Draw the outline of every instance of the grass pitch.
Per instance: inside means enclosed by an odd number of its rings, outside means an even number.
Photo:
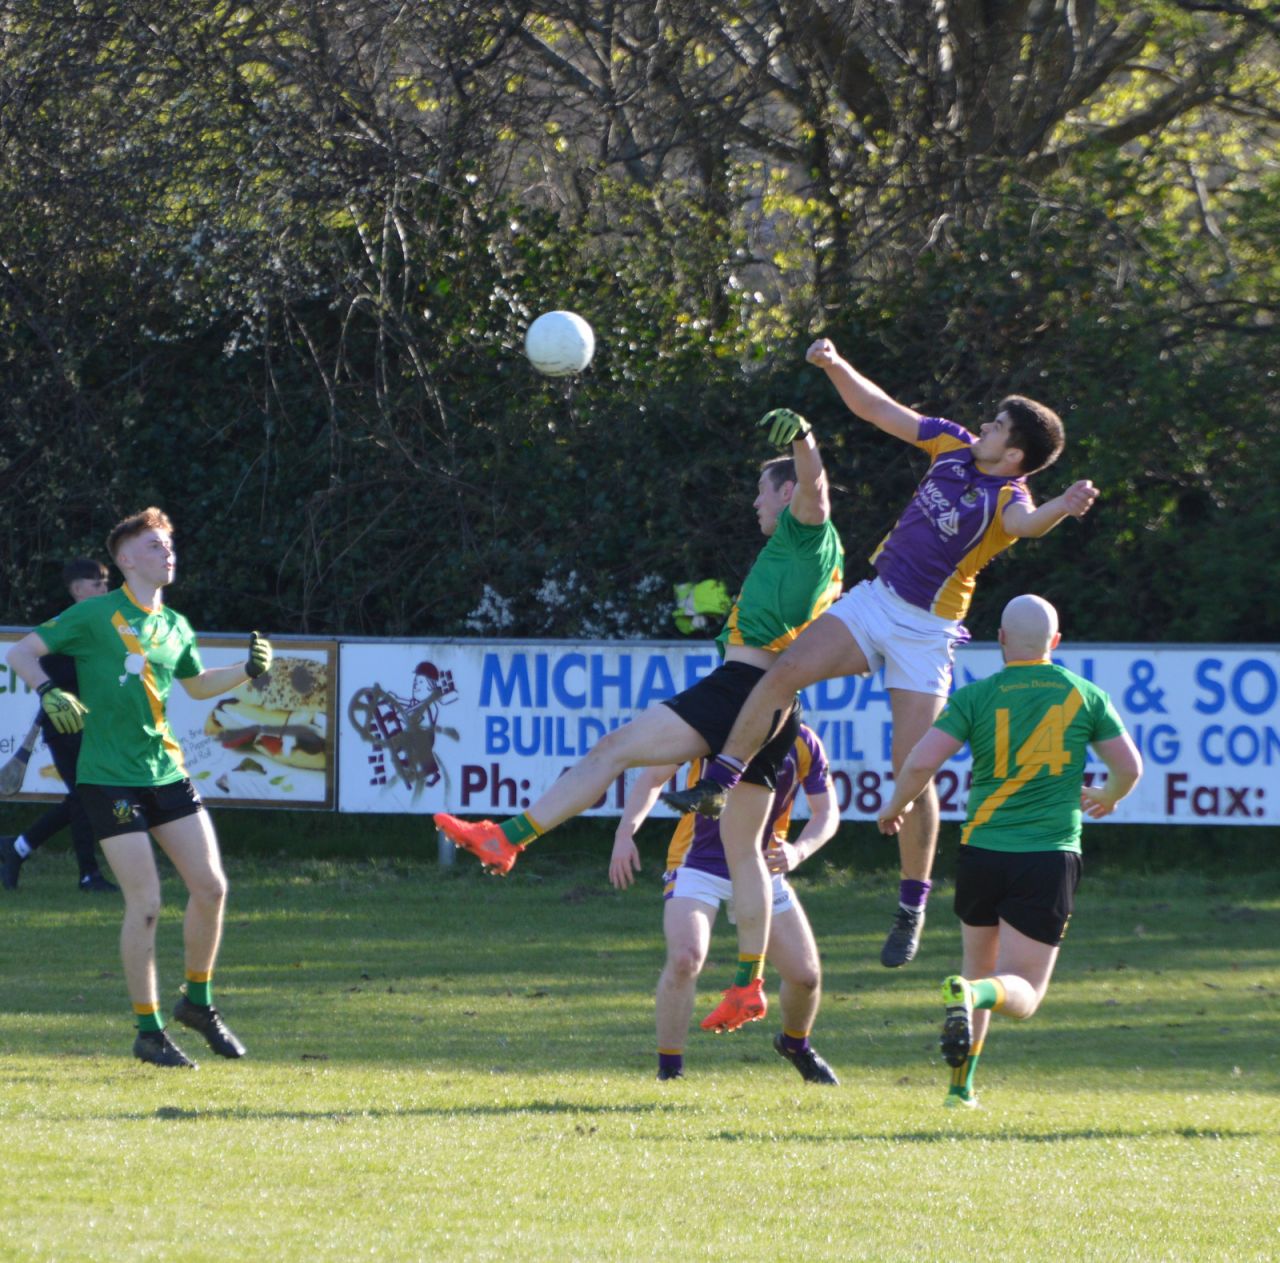
[[[657,873],[623,896],[608,889],[604,864],[558,866],[550,840],[504,881],[485,880],[464,856],[453,871],[430,864],[228,860],[233,888],[215,998],[251,1051],[243,1063],[221,1063],[180,1027],[177,1040],[202,1063],[199,1072],[158,1071],[131,1060],[132,1031],[117,953],[119,900],[80,895],[68,857],[41,856],[0,904],[0,1259],[341,1260],[935,1259],[1275,1259],[1280,1184],[1280,873],[1243,878],[1087,876],[1057,975],[1041,1013],[1021,1026],[996,1016],[977,1081],[983,1109],[960,1114],[940,1109],[948,1074],[937,1053],[938,980],[958,964],[959,938],[945,887],[935,892],[920,958],[903,971],[884,971],[876,961],[896,893],[890,881],[821,869],[797,882],[823,951],[827,993],[814,1041],[843,1079],[839,1089],[809,1087],[771,1050],[772,1020],[727,1037],[690,1032],[685,1081],[656,1083],[651,994],[662,960]],[[159,937],[162,992],[170,1006],[181,975],[180,885],[170,876]],[[735,944],[722,921],[699,996],[700,1017],[730,978]]]

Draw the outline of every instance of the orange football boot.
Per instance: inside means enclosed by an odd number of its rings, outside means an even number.
[[[700,1024],[702,1029],[718,1033],[734,1031],[748,1022],[762,1020],[767,1014],[767,1001],[763,989],[763,979],[758,978],[743,986],[733,985],[724,992],[722,1001]]]
[[[498,825],[491,821],[467,822],[446,813],[436,813],[433,817],[434,823],[455,844],[476,856],[490,874],[502,876],[508,874],[523,848],[514,845],[506,839]]]

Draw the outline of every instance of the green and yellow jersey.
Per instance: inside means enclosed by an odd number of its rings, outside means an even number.
[[[1060,666],[1041,661],[1008,663],[999,673],[956,690],[934,725],[958,740],[968,742],[972,753],[972,783],[961,841],[986,849],[1017,852],[1059,850],[1080,852],[1081,819],[1080,796],[1088,745],[1121,735],[1125,729],[1105,691]]]
[[[166,718],[166,703],[174,679],[196,676],[203,670],[192,628],[184,617],[162,605],[153,610],[139,604],[127,586],[78,603],[36,629],[48,650],[75,658],[80,698],[89,709],[77,770],[80,783],[138,788],[160,786],[181,780],[187,775],[181,750]]]
[[[788,504],[779,514],[777,525],[755,561],[717,639],[722,651],[729,646],[750,646],[779,652],[795,640],[806,625],[832,605],[842,592],[844,550],[834,525],[829,520],[816,526],[796,522]]]

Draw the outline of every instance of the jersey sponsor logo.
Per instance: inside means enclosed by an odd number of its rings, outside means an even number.
[[[949,537],[955,535],[959,528],[959,514],[942,489],[929,477],[918,487],[917,500],[924,514],[941,534]]]

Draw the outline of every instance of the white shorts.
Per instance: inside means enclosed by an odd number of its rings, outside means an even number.
[[[886,687],[945,697],[950,691],[955,644],[967,636],[960,622],[940,617],[902,600],[878,578],[861,582],[847,592],[827,611],[847,627],[868,661],[872,673],[884,666]]]
[[[664,874],[664,899],[677,898],[690,898],[708,905],[716,911],[723,902],[726,906],[726,914],[731,924],[736,922],[733,904],[733,889],[731,880],[701,870],[682,866]],[[776,874],[771,877],[773,915],[780,915],[795,906],[792,889],[782,874]]]

